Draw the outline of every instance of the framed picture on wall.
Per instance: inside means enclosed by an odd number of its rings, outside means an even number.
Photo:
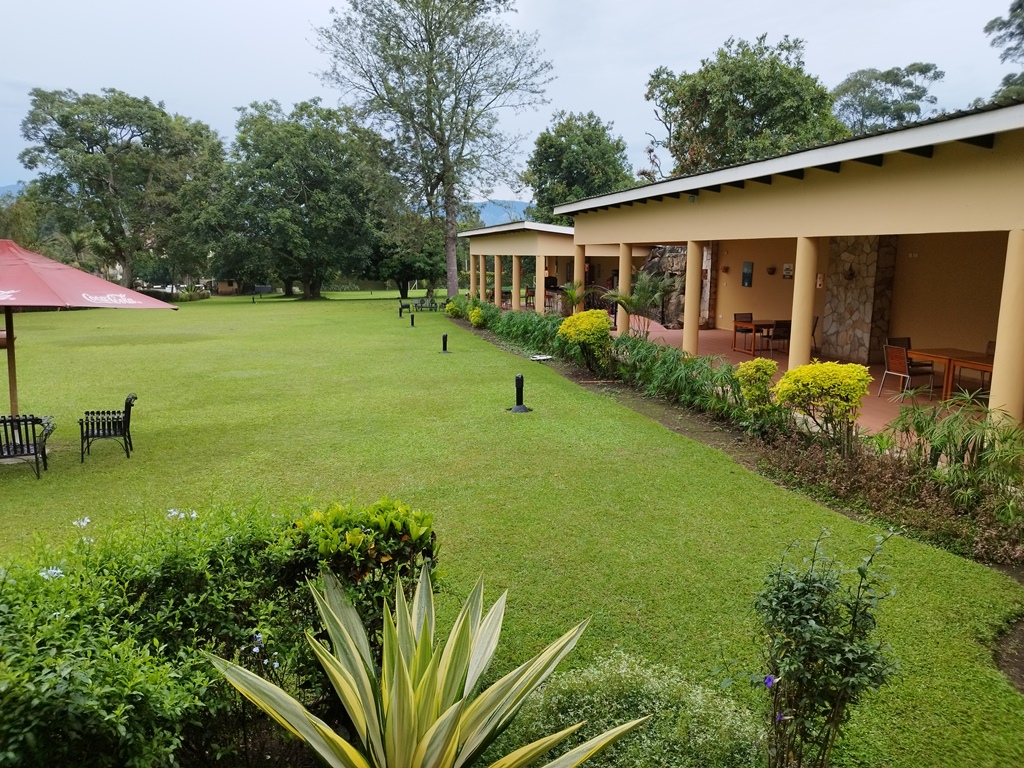
[[[791,263],[784,263],[782,275],[783,279],[788,280],[792,280],[794,272],[794,265]]]
[[[752,287],[753,269],[753,262],[743,262],[741,278],[741,287]]]

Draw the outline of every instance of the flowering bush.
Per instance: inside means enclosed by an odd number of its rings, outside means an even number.
[[[429,516],[387,499],[367,507],[335,505],[321,510],[300,510],[297,521],[262,507],[171,509],[142,531],[122,531],[110,536],[87,537],[89,517],[72,521],[78,537],[69,544],[40,549],[0,566],[0,765],[150,766],[205,765],[215,756],[225,765],[250,765],[272,754],[280,764],[293,765],[299,746],[253,725],[253,716],[226,687],[213,680],[202,650],[220,653],[271,679],[282,680],[322,717],[332,717],[323,697],[328,686],[303,636],[315,609],[305,580],[328,561],[360,582],[346,585],[370,611],[382,584],[392,584],[410,562],[434,557],[434,535]]]
[[[885,540],[879,536],[871,553],[864,557],[856,570],[847,572],[839,562],[823,553],[820,536],[809,555],[799,566],[784,558],[769,574],[754,604],[762,626],[766,671],[752,680],[768,697],[768,755],[770,768],[797,766],[826,768],[830,762],[831,751],[852,709],[868,692],[876,690],[890,679],[898,667],[890,657],[891,649],[875,638],[877,608],[880,602],[893,594],[882,589],[882,579],[873,566]],[[852,575],[852,585],[843,582]]]
[[[600,310],[588,310],[565,318],[559,327],[558,338],[569,357],[586,365],[590,370],[601,371],[607,367],[607,357],[612,344],[611,333],[611,322],[607,312]]]

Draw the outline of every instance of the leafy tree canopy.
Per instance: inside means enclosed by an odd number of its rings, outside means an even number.
[[[988,22],[984,29],[985,33],[992,38],[991,46],[1003,49],[1000,55],[1000,61],[1024,64],[1024,0],[1012,0],[1006,17],[997,17]],[[992,100],[998,102],[1024,100],[1024,71],[1005,76],[1000,87],[993,95]]]
[[[110,257],[121,266],[125,285],[131,285],[133,259],[143,250],[163,247],[156,223],[167,221],[180,209],[182,189],[202,185],[212,163],[215,168],[224,153],[218,135],[205,124],[167,113],[162,103],[154,103],[148,98],[138,98],[114,89],[104,89],[101,94],[79,94],[72,90],[48,91],[36,88],[31,91],[31,108],[21,126],[23,137],[33,144],[18,156],[26,169],[43,171],[37,182],[42,196],[97,233]]]
[[[848,129],[832,114],[833,99],[820,80],[804,71],[803,41],[786,36],[776,45],[768,45],[764,34],[753,43],[729,38],[712,59],[704,59],[696,72],[675,74],[665,67],[658,68],[649,78],[646,99],[655,105],[655,116],[665,129],[664,138],[653,138],[648,151],[652,165],[640,174],[651,180],[662,176],[658,148],[667,149],[673,161],[672,175],[687,175],[786,153],[848,136]]]
[[[884,71],[872,68],[857,70],[846,77],[831,93],[835,99],[834,114],[856,135],[903,125],[922,118],[922,105],[934,105],[937,98],[929,93],[929,86],[944,79],[945,73],[932,63],[915,62],[905,67],[894,67]]]
[[[382,226],[396,197],[393,177],[387,171],[382,140],[375,134],[359,127],[348,113],[323,107],[316,99],[296,105],[289,115],[275,102],[255,103],[241,110],[230,160],[219,183],[218,199],[205,213],[202,225],[213,245],[216,273],[244,280],[267,279],[271,274],[286,282],[301,281],[304,298],[319,298],[324,282],[341,271],[351,275],[366,274],[379,243]]]
[[[534,190],[534,204],[526,213],[531,220],[568,226],[573,223],[570,217],[554,215],[553,209],[555,205],[626,188],[633,184],[632,170],[626,154],[626,142],[619,136],[612,136],[612,123],[605,124],[592,111],[585,114],[561,111],[554,113],[552,125],[537,137],[533,154],[528,159],[523,181]]]
[[[393,139],[403,154],[405,173],[431,217],[443,217],[447,289],[450,296],[458,292],[456,249],[458,202],[470,185],[485,186],[497,178],[510,176],[511,153],[519,139],[500,132],[497,118],[502,111],[518,112],[542,103],[544,87],[550,79],[551,64],[541,58],[536,37],[512,29],[500,20],[503,15],[514,11],[513,0],[347,0],[344,10],[334,11],[331,24],[317,30],[320,49],[330,57],[331,65],[322,78],[351,96],[359,112]]]

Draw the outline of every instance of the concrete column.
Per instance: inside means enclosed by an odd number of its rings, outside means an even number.
[[[619,292],[623,294],[631,294],[632,249],[631,244],[620,243],[619,250]],[[623,307],[619,306],[617,310],[617,320],[616,325],[619,335],[628,335],[630,328],[630,317]]]
[[[791,331],[790,336],[788,369],[809,363],[812,345],[811,334],[813,326],[815,286],[819,255],[819,241],[815,238],[797,237],[797,243],[794,272]]]
[[[477,259],[476,255],[470,255],[468,262],[469,278],[469,295],[472,296],[476,294]]]
[[[521,276],[522,264],[520,255],[513,255],[512,260],[512,302],[511,306],[512,310],[517,311],[521,310]]]
[[[703,267],[703,243],[698,241],[687,241],[686,274],[683,335],[683,351],[695,357],[698,353],[698,344],[700,317],[701,279]]]
[[[502,255],[494,255],[494,305],[500,308],[502,303]]]
[[[487,257],[484,255],[480,255],[480,266],[479,285],[478,287],[479,293],[478,297],[482,303],[486,298],[487,268]]]
[[[585,247],[582,245],[574,245],[574,252],[573,282],[580,286],[581,299],[574,308],[574,313],[581,312],[584,310],[584,303],[582,295],[586,280],[585,265]]]
[[[1024,421],[1024,301],[1020,301],[1024,293],[1024,230],[1013,230],[1009,232],[997,329],[996,344],[989,402],[990,409],[1004,411],[1017,423]]]
[[[545,310],[545,292],[544,283],[546,258],[540,254],[535,257],[536,263],[535,288],[535,310],[540,314],[544,314]]]

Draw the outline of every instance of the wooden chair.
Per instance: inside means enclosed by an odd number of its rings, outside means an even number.
[[[736,328],[735,332],[741,336],[741,344],[744,349],[746,348],[746,344],[743,340],[747,334],[752,336],[751,341],[752,345],[756,342],[753,336],[753,329],[749,328]],[[734,313],[734,322],[753,322],[753,314],[749,312],[745,313]],[[754,350],[753,345],[750,349]]]
[[[788,351],[791,334],[791,320],[775,320],[773,326],[766,338],[768,343],[769,353],[773,355],[776,342],[780,345],[779,350],[782,351],[782,345]]]
[[[124,411],[86,411],[84,417],[79,420],[81,435],[81,460],[83,464],[86,453],[91,453],[91,445],[95,440],[109,438],[118,441],[126,453],[126,457],[130,458],[130,453],[133,449],[130,427],[132,406],[138,398],[133,392],[125,399]]]
[[[0,416],[0,462],[4,463],[17,461],[34,462],[34,469],[38,480],[40,477],[40,460],[44,471],[48,469],[46,446],[46,440],[56,426],[52,419],[30,415]]]
[[[910,371],[910,375],[934,375],[934,365],[932,361],[916,360],[912,358],[908,358],[908,364]],[[912,346],[910,337],[889,337],[886,342],[887,344],[899,347],[905,350],[910,350]]]
[[[903,347],[886,344],[883,348],[885,360],[885,369],[880,384],[877,396],[881,396],[885,380],[888,375],[893,375],[899,377],[901,381],[900,391],[902,392],[908,389],[912,377],[925,375],[929,376],[929,387],[934,388],[934,371],[930,369],[915,371],[908,361],[907,350]]]

